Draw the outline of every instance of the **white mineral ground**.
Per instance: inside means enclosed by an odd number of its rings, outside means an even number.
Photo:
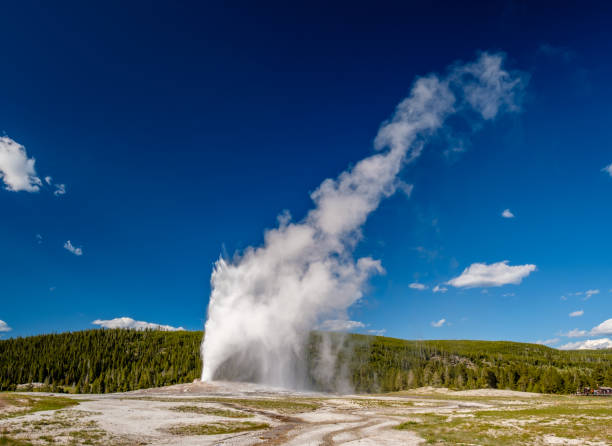
[[[537,394],[500,390],[479,390],[454,392],[444,389],[424,388],[405,393],[378,395],[335,395],[289,391],[252,384],[221,382],[194,383],[122,393],[94,395],[68,395],[80,401],[79,405],[57,411],[38,412],[18,417],[0,419],[0,432],[21,429],[15,437],[43,444],[39,439],[41,431],[32,426],[40,425],[61,413],[76,426],[94,425],[107,439],[92,444],[143,445],[327,445],[417,445],[425,443],[414,431],[392,429],[409,417],[416,418],[420,414],[460,414],[469,416],[472,411],[505,407],[521,408],[542,396]],[[218,435],[176,435],[167,430],[172,427],[220,422],[238,422],[243,421],[268,423],[270,429]],[[270,408],[250,408],[228,399],[248,399],[315,403],[320,406],[316,410],[289,414]],[[176,410],[181,405],[249,412],[252,417],[232,419]],[[539,439],[538,444],[600,444],[596,443],[575,443],[551,435]],[[55,438],[56,444],[81,444],[61,440],[62,431],[46,430]],[[38,393],[32,393],[28,395],[49,395]]]

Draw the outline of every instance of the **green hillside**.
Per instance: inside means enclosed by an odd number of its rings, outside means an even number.
[[[612,351],[561,351],[538,345],[509,342],[471,341],[408,341],[382,337],[313,333],[309,344],[310,368],[313,386],[325,390],[339,389],[347,383],[358,392],[396,391],[428,385],[464,389],[488,387],[551,393],[571,393],[584,386],[612,385]],[[201,375],[200,344],[203,332],[177,332],[114,330],[89,330],[78,332],[0,340],[0,390],[15,390],[19,384],[44,383],[43,390],[91,393],[124,391],[193,381]],[[315,372],[322,336],[330,336],[333,351],[337,352],[336,371],[332,379],[322,382]]]
[[[338,370],[347,370],[352,384],[358,392],[394,391],[424,386],[442,386],[459,390],[491,387],[495,388],[548,393],[571,393],[585,386],[612,385],[612,350],[562,351],[540,345],[500,341],[439,340],[433,341],[409,341],[391,338],[351,335],[341,340],[344,344],[340,354],[341,360],[349,362]]]
[[[176,332],[122,330],[95,330],[0,340],[0,390],[14,390],[17,384],[36,382],[45,384],[55,391],[72,391],[86,393],[102,393],[123,391],[188,382],[200,377],[202,363],[198,352],[203,333],[186,331]]]

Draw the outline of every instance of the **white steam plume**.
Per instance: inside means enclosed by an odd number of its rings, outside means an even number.
[[[202,349],[203,361],[203,380],[223,379],[258,382],[292,388],[307,386],[305,346],[310,331],[327,319],[347,319],[347,309],[362,297],[364,286],[371,275],[385,272],[380,262],[370,257],[354,259],[353,250],[361,235],[360,229],[370,213],[376,209],[382,199],[393,194],[402,184],[397,177],[403,165],[413,161],[420,155],[428,137],[441,128],[446,118],[452,114],[466,112],[479,115],[487,121],[502,111],[518,110],[518,100],[524,84],[521,74],[507,72],[502,67],[504,55],[483,53],[475,62],[463,65],[453,65],[446,76],[429,75],[416,80],[408,97],[401,101],[390,120],[382,124],[374,142],[379,152],[358,162],[354,167],[342,173],[335,179],[327,179],[310,195],[316,205],[301,222],[291,222],[287,215],[279,219],[279,227],[266,231],[264,245],[257,247],[250,247],[232,260],[221,258],[217,261],[211,279],[212,288]]]

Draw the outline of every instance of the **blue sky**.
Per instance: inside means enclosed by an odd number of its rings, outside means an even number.
[[[447,155],[454,141],[438,137],[400,176],[415,187],[409,197],[399,193],[383,201],[364,226],[356,254],[379,258],[387,273],[372,278],[365,298],[350,310],[350,319],[364,325],[356,331],[385,330],[387,335],[404,338],[453,338],[546,341],[555,346],[612,337],[612,264],[609,260],[612,175],[603,169],[612,163],[612,86],[610,7],[488,2],[468,10],[444,4],[344,6],[233,3],[231,7],[221,5],[105,2],[100,4],[23,2],[5,6],[6,21],[0,30],[0,47],[4,61],[0,76],[0,130],[3,134],[0,246],[0,326],[3,337],[93,328],[92,322],[122,317],[189,329],[202,329],[210,292],[210,273],[217,258],[262,243],[264,230],[276,226],[276,217],[286,208],[298,220],[313,206],[309,195],[324,179],[333,177],[370,154],[379,128],[409,91],[416,76],[443,71],[453,62],[473,60],[481,51],[506,53],[505,66],[524,72],[527,80],[520,112],[497,117],[463,140],[463,152]],[[508,260],[510,266],[535,265],[516,285],[462,287],[446,284],[477,262],[489,265]],[[7,152],[8,140],[20,144],[35,163],[26,187]],[[501,216],[508,208],[515,218]],[[436,284],[447,292],[432,292]]]

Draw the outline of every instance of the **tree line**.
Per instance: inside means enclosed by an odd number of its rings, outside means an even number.
[[[573,393],[584,387],[612,386],[612,350],[587,350],[563,351],[541,345],[500,341],[408,341],[398,339],[357,335],[339,336],[345,354],[339,355],[338,372],[348,370],[350,381],[357,392],[381,392],[396,391],[424,386],[439,386],[459,390],[483,388],[494,388],[533,392],[562,394]]]
[[[201,376],[201,361],[199,353],[202,332],[183,331],[179,332],[143,331],[116,329],[95,329],[93,330],[10,339],[0,341],[0,390],[15,390],[19,384],[32,383],[42,383],[45,390],[85,393],[102,393],[117,392],[189,382]]]
[[[509,342],[483,341],[409,341],[391,338],[360,335],[345,335],[315,332],[311,336],[307,347],[312,387],[321,390],[336,390],[348,387],[357,392],[383,392],[403,390],[424,386],[441,386],[459,390],[485,387],[545,393],[572,393],[584,387],[612,386],[612,350],[588,351],[562,351],[539,345]],[[59,392],[94,393],[120,392],[190,382],[201,376],[200,344],[204,333],[199,331],[162,332],[115,329],[95,329],[76,332],[0,340],[0,390],[16,390],[18,385],[42,382],[38,389]],[[314,370],[320,351],[322,336],[330,336],[336,357],[332,381],[320,382]]]

